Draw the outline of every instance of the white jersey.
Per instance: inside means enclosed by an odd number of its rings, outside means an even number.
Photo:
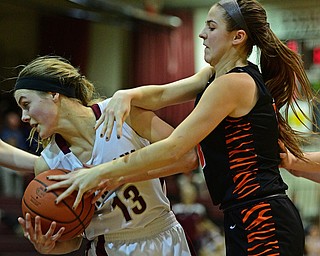
[[[170,212],[170,203],[164,192],[159,179],[153,179],[148,181],[125,184],[114,192],[107,195],[102,196],[96,204],[96,210],[92,220],[85,232],[86,237],[90,240],[102,234],[110,234],[127,231],[133,231],[143,228],[158,218],[164,216]],[[92,165],[97,165],[120,157],[128,154],[149,144],[147,140],[137,135],[133,129],[128,124],[124,123],[123,128],[123,135],[119,140],[116,136],[116,131],[114,130],[109,141],[99,137],[102,126],[96,131],[96,136],[91,159],[85,164]],[[57,135],[41,153],[50,169],[56,169],[60,168],[65,169],[72,170],[83,167],[81,161],[69,150],[61,136]],[[105,108],[108,100],[99,103],[100,111]]]

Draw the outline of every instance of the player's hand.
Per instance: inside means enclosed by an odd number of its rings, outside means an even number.
[[[99,171],[90,171],[90,167],[89,169],[79,169],[63,175],[51,175],[47,177],[49,180],[53,180],[60,181],[47,187],[46,191],[49,191],[63,188],[67,189],[56,198],[56,204],[60,203],[63,199],[70,195],[75,191],[78,191],[73,207],[75,210],[80,203],[83,196],[88,192],[92,195],[92,191],[96,191],[100,188],[99,185],[101,180],[99,176]]]
[[[34,228],[32,225],[30,213],[27,213],[24,220],[22,217],[17,218],[20,225],[21,225],[24,233],[24,235],[34,246],[37,251],[42,254],[47,254],[51,252],[55,247],[56,246],[56,242],[59,240],[65,229],[64,227],[60,228],[58,232],[54,233],[56,226],[56,222],[52,222],[49,229],[48,230],[45,234],[42,233],[41,226],[41,217],[36,215],[35,222]]]
[[[108,191],[108,194],[110,194],[116,190],[118,188],[125,183],[123,177],[118,177],[120,178],[109,179],[105,179],[100,182],[96,190],[91,190],[87,192],[89,196],[90,194],[91,196],[94,192],[95,194],[92,200],[92,203],[94,203],[103,195]]]
[[[296,157],[285,147],[284,143],[280,140],[279,139],[278,143],[280,147],[281,151],[280,155],[281,161],[279,168],[280,167],[284,168],[290,171],[292,164],[296,161]]]
[[[116,122],[117,137],[120,138],[122,135],[122,127],[124,122],[128,116],[130,112],[131,104],[131,96],[124,90],[118,90],[113,96],[110,100],[101,116],[96,123],[95,128],[96,130],[103,122],[103,126],[100,135],[102,137],[106,136],[107,141],[111,136],[114,124],[114,120]]]

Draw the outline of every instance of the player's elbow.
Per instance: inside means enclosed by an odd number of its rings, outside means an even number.
[[[182,160],[183,160],[183,167],[182,171],[185,173],[191,172],[192,171],[198,168],[199,164],[198,157],[195,149],[192,149],[186,154],[184,156]]]

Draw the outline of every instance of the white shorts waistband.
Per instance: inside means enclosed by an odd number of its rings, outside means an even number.
[[[105,233],[104,238],[106,242],[115,241],[123,241],[138,240],[143,239],[143,240],[147,238],[149,239],[159,234],[160,233],[165,231],[177,225],[180,225],[172,211],[169,212],[164,216],[160,217],[156,219],[151,223],[144,227],[137,229],[128,230],[124,230],[120,232],[110,234],[106,234]]]

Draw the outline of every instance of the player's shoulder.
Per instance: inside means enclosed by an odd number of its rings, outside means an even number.
[[[218,86],[228,90],[231,93],[237,93],[241,94],[247,92],[251,90],[255,90],[256,84],[253,78],[249,74],[244,72],[243,73],[239,73],[231,72],[233,73],[228,73],[220,76],[215,79],[212,83],[213,84],[218,87]]]

